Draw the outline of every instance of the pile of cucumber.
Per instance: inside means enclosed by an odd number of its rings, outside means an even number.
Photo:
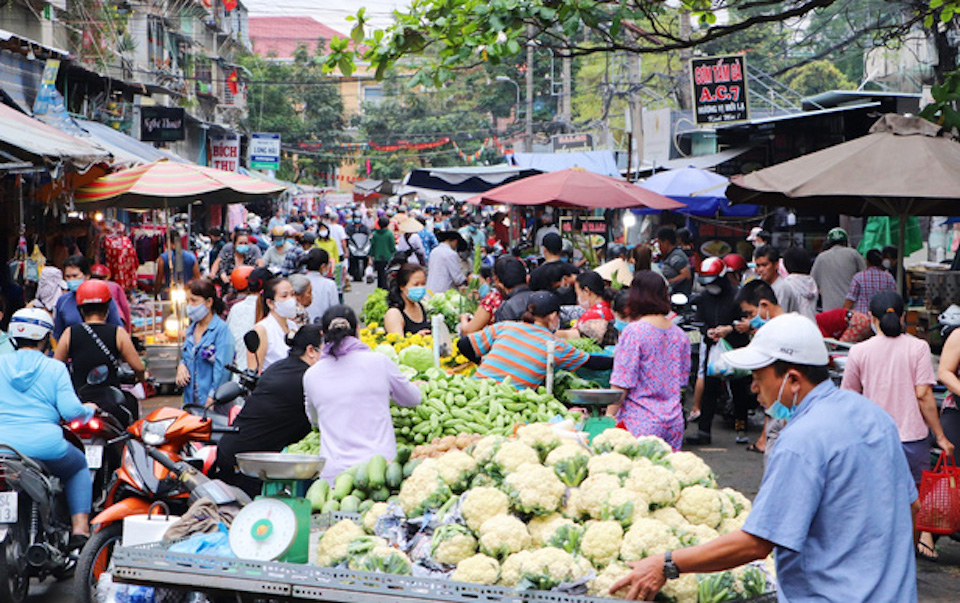
[[[511,435],[517,423],[548,422],[557,414],[579,418],[543,388],[518,390],[507,382],[500,383],[487,379],[474,379],[459,375],[445,376],[435,376],[421,385],[423,397],[420,406],[410,408],[391,406],[397,442],[411,445],[428,443],[439,437],[467,433]]]
[[[411,459],[412,448],[400,444],[397,449],[397,457],[390,463],[381,455],[376,455],[367,461],[354,466],[344,471],[335,478],[333,487],[324,479],[318,479],[309,488],[306,495],[314,512],[335,512],[362,513],[369,509],[375,502],[386,502],[396,495],[404,478],[409,476],[421,459]]]

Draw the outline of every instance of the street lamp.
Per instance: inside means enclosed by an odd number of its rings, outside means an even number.
[[[495,80],[499,82],[508,82],[514,85],[516,89],[515,115],[515,119],[518,120],[519,118],[520,92],[520,88],[519,84],[512,79],[508,77],[503,75],[495,76]]]

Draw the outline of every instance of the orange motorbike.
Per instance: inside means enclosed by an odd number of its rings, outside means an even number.
[[[183,410],[165,407],[156,410],[130,426],[125,433],[110,442],[125,441],[120,465],[108,489],[105,508],[91,520],[95,531],[80,553],[76,571],[76,595],[78,603],[93,603],[95,589],[102,573],[108,569],[113,550],[122,536],[123,519],[129,516],[146,514],[153,503],[163,502],[172,514],[182,515],[197,498],[208,497],[217,504],[246,504],[250,499],[240,491],[218,480],[212,480],[203,473],[203,459],[183,457],[194,446],[217,441],[217,434],[236,431],[235,427],[214,425],[212,420],[191,414]]]

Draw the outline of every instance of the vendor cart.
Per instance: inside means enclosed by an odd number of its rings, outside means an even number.
[[[146,300],[134,303],[131,307],[132,335],[144,343],[146,368],[158,386],[171,386],[175,383],[185,329],[182,304],[176,301],[162,301]]]

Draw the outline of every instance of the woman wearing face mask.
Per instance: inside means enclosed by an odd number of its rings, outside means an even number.
[[[392,280],[388,296],[388,303],[390,307],[384,317],[384,327],[387,333],[394,333],[402,336],[408,334],[429,334],[431,330],[430,318],[421,302],[426,293],[426,276],[424,268],[420,265],[408,263],[401,266]]]
[[[320,359],[303,375],[304,406],[310,422],[319,427],[322,434],[320,456],[328,459],[320,477],[331,480],[345,469],[379,454],[390,460],[396,456],[396,439],[390,411],[391,400],[397,405],[411,407],[421,402],[421,391],[402,374],[395,363],[384,355],[374,352],[357,338],[357,317],[348,306],[339,305],[326,310],[321,321],[324,343]]]
[[[176,384],[183,388],[184,404],[208,405],[213,403],[215,391],[231,377],[224,366],[234,358],[234,339],[226,323],[219,315],[225,309],[222,300],[217,296],[215,287],[209,279],[194,279],[187,284],[186,313],[190,323],[185,336],[181,360],[177,371]]]
[[[903,323],[904,304],[900,294],[883,290],[872,297],[869,304],[876,336],[851,348],[845,368],[841,388],[859,392],[888,412],[895,422],[906,458],[915,482],[919,485],[923,470],[930,470],[930,445],[928,437],[932,432],[938,447],[949,456],[953,456],[954,446],[944,435],[932,389],[938,380],[933,370],[930,347],[927,342],[906,333]],[[920,541],[918,554],[927,559],[937,559],[931,535],[925,533]]]
[[[610,385],[624,392],[620,403],[607,407],[607,416],[614,417],[636,437],[652,435],[662,438],[676,451],[680,449],[683,441],[684,423],[682,404],[682,389],[689,378],[691,359],[689,337],[666,317],[670,310],[667,285],[661,277],[648,270],[636,274],[629,292],[626,308],[627,315],[637,319],[625,326],[617,345]]]
[[[218,478],[239,487],[252,496],[260,493],[261,481],[241,474],[236,467],[236,454],[243,452],[280,452],[287,446],[300,440],[309,433],[311,426],[304,410],[303,377],[309,367],[313,366],[321,357],[322,341],[321,331],[319,325],[308,325],[288,335],[286,340],[289,350],[287,357],[274,363],[262,373],[255,389],[246,400],[242,409],[232,424],[240,431],[224,434],[218,446],[217,459]]]
[[[518,388],[536,388],[543,384],[546,374],[548,347],[550,342],[554,342],[554,365],[557,370],[574,371],[582,367],[594,370],[609,370],[613,365],[613,358],[608,356],[590,356],[555,336],[559,321],[560,304],[556,295],[546,290],[531,293],[523,322],[500,322],[471,335],[459,338],[458,349],[463,355],[479,365],[476,375],[501,382],[508,378],[511,384]]]
[[[53,335],[55,339],[59,340],[63,332],[70,327],[84,322],[77,305],[76,292],[80,285],[90,278],[90,264],[86,257],[79,255],[74,255],[67,258],[62,269],[64,278],[68,291],[58,298],[54,313],[55,317]],[[123,323],[115,303],[111,299],[109,303],[105,323],[111,325],[122,326]]]
[[[253,330],[258,334],[260,343],[256,353],[247,353],[248,367],[262,372],[274,363],[287,356],[290,347],[284,342],[288,333],[297,331],[298,326],[294,320],[297,314],[297,301],[292,284],[286,278],[276,278],[265,284],[260,297],[261,305],[260,312],[264,318],[257,323]]]
[[[261,251],[258,246],[250,242],[250,231],[243,228],[238,228],[234,231],[233,242],[224,245],[210,270],[210,275],[215,275],[224,285],[228,285],[234,268],[238,266],[257,266],[261,256]]]

